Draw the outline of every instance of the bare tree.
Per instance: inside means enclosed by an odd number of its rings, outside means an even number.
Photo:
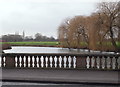
[[[74,47],[79,48],[84,47],[81,44],[82,42],[87,43],[87,48],[94,50],[102,50],[111,49],[108,47],[107,49],[107,45],[104,45],[111,40],[112,46],[113,46],[115,50],[119,50],[117,46],[117,45],[116,41],[120,41],[120,2],[103,2],[98,4],[98,11],[90,16],[75,16],[75,17],[68,20],[65,20],[59,27],[59,40],[64,44],[62,45],[67,45],[67,47],[72,48]]]
[[[71,19],[70,23],[70,27],[71,33],[73,33],[72,37],[74,42],[76,42],[73,44],[77,43],[77,48],[84,47],[86,46],[80,46],[83,45],[88,44],[88,36],[86,24],[86,17],[84,16],[75,16],[75,17]],[[82,43],[84,44],[81,44]]]
[[[87,30],[85,24],[85,19],[86,17],[81,16],[77,16],[68,20],[64,20],[66,21],[60,25],[58,30],[59,34],[59,38],[60,42],[65,43],[66,43],[68,48],[79,48],[84,46],[80,46],[81,44],[79,43],[83,42],[88,43],[88,37],[86,31]]]
[[[114,46],[116,50],[118,50],[117,43],[116,45],[116,40],[117,36],[115,36],[119,33],[115,31],[117,30],[118,32],[119,29],[118,24],[117,26],[115,21],[119,18],[120,8],[118,4],[118,2],[101,2],[103,3],[99,3],[99,6],[98,11],[100,15],[99,15],[102,20],[103,23],[105,28],[107,29],[106,34],[107,32],[107,36],[110,36],[107,38],[110,38],[113,46]]]
[[[59,26],[58,31],[58,38],[62,46],[67,47],[70,49],[72,47],[70,47],[69,34],[68,35],[69,31],[69,20],[67,19]]]

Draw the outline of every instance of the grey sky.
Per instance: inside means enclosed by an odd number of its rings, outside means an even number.
[[[33,36],[34,34],[39,32],[40,33],[47,36],[52,36],[57,37],[57,31],[58,27],[64,19],[72,17],[78,15],[89,15],[93,12],[94,12],[96,7],[96,3],[100,1],[98,0],[0,0],[0,27],[1,31],[0,35],[7,34],[14,34],[15,32],[19,32],[19,34],[22,34],[23,30],[24,30],[27,36],[31,35]]]

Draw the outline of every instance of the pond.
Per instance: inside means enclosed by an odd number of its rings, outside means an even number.
[[[79,49],[79,52],[77,49],[73,49],[69,50],[68,48],[64,48],[54,47],[37,47],[23,46],[12,46],[12,49],[6,50],[3,51],[6,53],[89,53],[89,51],[87,49]],[[93,51],[91,50],[90,52],[93,53],[100,53],[100,51]],[[108,53],[112,54],[115,52],[101,52],[104,53]]]
[[[12,46],[12,49],[6,50],[3,51],[6,53],[74,53],[84,52],[88,52],[88,50],[82,50],[82,49],[78,52],[78,50],[76,49],[69,50],[68,48],[64,48],[52,47],[37,47],[23,46]]]

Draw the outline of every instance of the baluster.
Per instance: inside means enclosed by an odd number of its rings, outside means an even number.
[[[15,67],[18,67],[18,63],[17,65],[18,62],[18,59],[16,55],[15,60]]]
[[[88,55],[86,59],[87,64],[86,67],[89,68],[90,68],[90,57]]]
[[[63,59],[64,65],[63,67],[66,68],[66,63],[67,59],[65,55]]]
[[[48,59],[47,55],[45,59],[46,63],[45,61],[46,65],[45,63],[47,69],[48,65]]]
[[[55,63],[55,69],[57,66],[57,57],[55,55],[54,59]]]
[[[50,56],[50,66],[52,69],[52,64],[53,60],[52,56]]]
[[[35,58],[36,57],[32,56],[32,67],[35,67],[35,63],[33,62],[35,62]]]
[[[44,66],[44,58],[45,57],[41,56],[41,68],[45,67]]]
[[[68,66],[70,69],[71,67],[72,65],[73,67],[74,61],[73,57],[72,59],[70,55],[68,58],[68,63],[69,61]],[[71,64],[72,60],[73,59],[73,64]]]
[[[2,67],[2,56],[0,54],[0,67]]]
[[[74,55],[73,60],[73,68],[76,68],[76,57]],[[72,65],[72,64],[71,63],[71,65]]]
[[[95,57],[92,57],[91,60],[91,68],[95,68]]]
[[[61,69],[62,65],[62,57],[60,55],[59,60],[59,66]]]
[[[30,67],[30,59],[31,59],[29,55],[28,57],[28,67]]]
[[[119,56],[117,60],[118,66],[117,66],[119,70],[120,68],[120,58]]]
[[[70,56],[66,56],[66,67],[69,68],[69,59],[68,61],[69,57]]]
[[[4,67],[4,55],[2,58],[2,67]]]
[[[24,56],[23,59],[24,64],[23,64],[25,68],[26,66],[26,56]]]
[[[112,59],[112,69],[115,69],[116,67],[116,58],[114,56]]]
[[[19,65],[21,68],[22,65],[21,60],[22,62],[22,57],[20,55],[19,59],[19,63],[20,61]]]
[[[2,67],[2,55],[0,55],[0,67]]]
[[[41,67],[39,65],[39,57],[38,56],[36,57],[37,61],[37,68]]]
[[[98,56],[96,59],[97,66],[96,64],[97,69],[100,69],[100,58]]]
[[[108,70],[109,69],[111,68],[111,58],[109,57],[108,56],[106,60],[107,64],[106,66]]]
[[[101,62],[102,66],[101,64],[102,69],[105,69],[105,58],[104,57],[100,58],[102,59]]]
[[[6,57],[3,57],[4,64],[3,64],[5,68],[6,64]]]

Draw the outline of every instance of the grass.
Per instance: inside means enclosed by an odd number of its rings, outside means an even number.
[[[113,46],[112,42],[102,42],[102,46],[109,47],[107,48],[113,47]],[[84,42],[80,42],[80,46],[83,47],[87,46],[86,47],[89,45],[87,44],[89,43]],[[116,44],[119,49],[120,47],[120,42],[116,41]],[[77,46],[77,43],[73,43],[75,44],[71,44],[71,46]],[[68,46],[67,43],[63,43],[62,45]],[[101,43],[97,42],[97,46],[100,46],[100,44]]]
[[[17,45],[38,45],[51,46],[55,46],[59,44],[57,41],[53,42],[47,41],[49,42],[0,42],[0,44],[4,44]],[[108,46],[112,46],[112,43],[110,42],[104,43],[105,47],[107,45]],[[87,46],[87,43],[83,42],[81,42],[80,45],[83,46]],[[120,42],[116,42],[118,47],[119,49],[120,47]]]
[[[58,42],[0,42],[0,44],[4,44],[17,45],[48,45],[53,46],[58,45]]]
[[[120,42],[116,42],[118,47],[119,49],[120,47]]]
[[[105,42],[105,45],[110,46],[112,46],[112,43],[111,42],[107,42],[106,44]],[[120,42],[116,42],[117,47],[120,48]]]

